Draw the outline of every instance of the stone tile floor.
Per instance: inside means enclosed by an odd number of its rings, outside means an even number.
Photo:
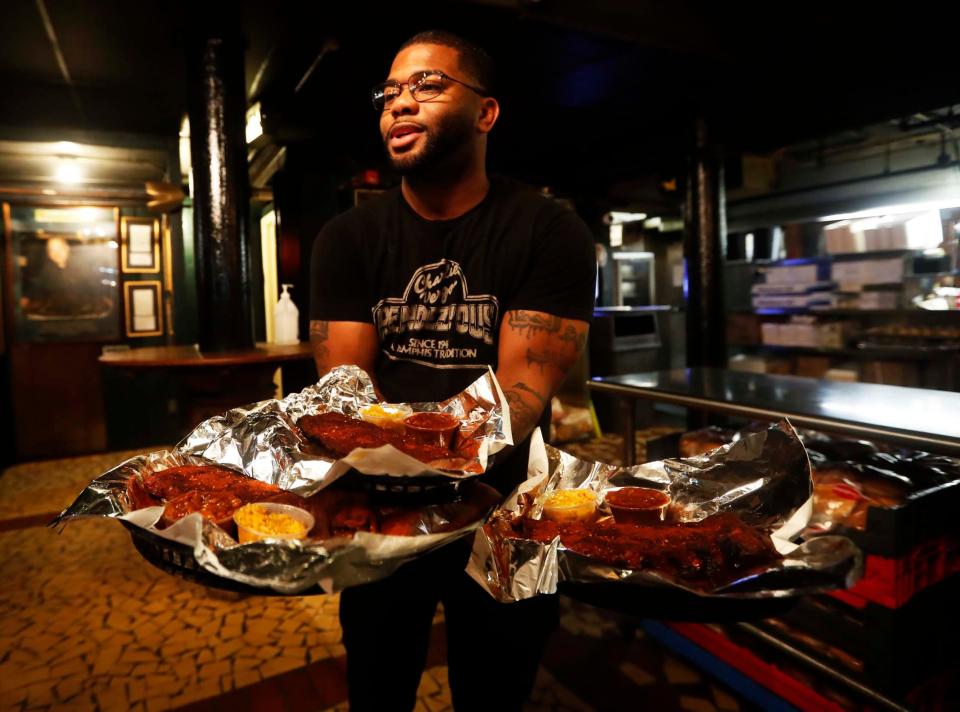
[[[0,478],[0,710],[231,710],[346,710],[345,655],[340,642],[336,596],[288,597],[247,596],[205,588],[159,571],[141,558],[119,523],[101,519],[75,522],[59,533],[43,526],[95,476],[136,453],[126,452],[14,466]],[[549,647],[529,706],[531,710],[656,709],[701,711],[746,709],[746,703],[706,678],[615,615],[564,599],[562,623]],[[437,614],[431,651],[418,693],[417,710],[450,710],[442,616]],[[619,438],[613,436],[567,448],[611,462],[619,456]]]

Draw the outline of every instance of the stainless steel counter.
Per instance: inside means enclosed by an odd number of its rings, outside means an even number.
[[[788,418],[795,425],[902,444],[920,449],[960,455],[960,393],[861,383],[848,383],[797,377],[747,373],[721,369],[693,368],[593,378],[588,384],[593,391],[615,394],[627,398],[662,402],[761,420]],[[625,408],[627,421],[624,425],[626,463],[634,464],[632,408]]]

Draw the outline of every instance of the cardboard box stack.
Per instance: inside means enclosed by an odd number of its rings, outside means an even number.
[[[752,286],[752,303],[755,309],[827,308],[833,305],[834,298],[831,290],[833,286],[829,279],[828,264],[820,262],[809,262],[801,264],[789,264],[770,266],[762,271],[764,281]]]

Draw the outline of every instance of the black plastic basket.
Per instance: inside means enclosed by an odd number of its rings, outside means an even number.
[[[135,548],[147,562],[166,573],[177,576],[206,587],[242,594],[267,596],[284,595],[270,589],[251,586],[220,577],[204,569],[196,560],[192,547],[157,536],[137,526],[121,520],[130,533]],[[297,595],[313,595],[323,592],[317,588]]]
[[[436,504],[453,502],[469,494],[477,480],[476,476],[459,479],[435,475],[400,477],[395,476],[363,474],[353,471],[344,478],[344,485],[367,493],[374,499],[381,502],[395,502],[407,505],[418,504]]]

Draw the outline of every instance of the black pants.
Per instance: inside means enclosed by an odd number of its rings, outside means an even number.
[[[519,710],[530,696],[539,663],[548,639],[558,623],[559,613],[557,596],[541,596],[511,604],[498,603],[464,572],[472,538],[468,537],[407,564],[385,580],[343,590],[340,601],[340,617],[347,656],[348,687],[351,712],[412,710],[426,658],[432,619],[439,601],[443,603],[446,620],[449,678],[454,708],[459,712],[466,710]]]

